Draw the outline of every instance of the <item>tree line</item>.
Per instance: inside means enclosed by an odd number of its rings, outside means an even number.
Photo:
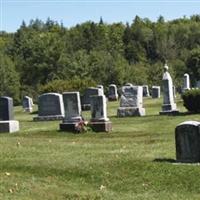
[[[112,83],[119,85],[129,82],[136,84],[160,85],[163,71],[163,64],[167,61],[174,81],[177,87],[181,87],[184,73],[190,73],[193,86],[196,80],[200,80],[200,15],[194,15],[189,18],[185,17],[169,21],[165,21],[161,15],[155,23],[147,18],[142,19],[137,15],[130,24],[117,23],[109,24],[104,22],[102,17],[98,23],[88,21],[70,28],[67,28],[49,18],[44,22],[38,19],[32,20],[27,24],[23,21],[18,30],[14,33],[7,33],[3,31],[0,34],[0,95],[12,96],[17,104],[23,95],[29,95],[35,97],[42,92],[47,91],[78,90],[82,90],[86,87],[93,85],[100,84],[107,86]]]

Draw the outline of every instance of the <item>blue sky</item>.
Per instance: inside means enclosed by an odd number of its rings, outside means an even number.
[[[140,0],[84,0],[17,0],[0,0],[0,30],[4,30],[8,32],[14,32],[18,29],[23,19],[27,23],[32,19],[38,18],[45,21],[49,17],[53,20],[60,22],[63,22],[64,26],[69,27],[74,26],[78,23],[81,23],[90,20],[96,22],[98,22],[101,16],[105,22],[110,23],[116,22],[131,23],[135,16],[138,15],[143,18],[147,17],[148,18],[154,21],[161,15],[167,20],[183,17],[184,15],[188,17],[194,14],[200,14],[200,0]]]

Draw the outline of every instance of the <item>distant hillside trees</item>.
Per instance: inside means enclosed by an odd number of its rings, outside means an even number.
[[[135,84],[148,84],[150,85],[159,84],[162,77],[162,67],[164,62],[168,62],[175,83],[177,87],[182,85],[182,78],[184,73],[188,72],[194,81],[200,79],[199,63],[200,33],[200,15],[195,15],[188,18],[183,18],[165,22],[164,18],[161,15],[155,23],[146,18],[142,19],[137,15],[131,24],[116,23],[110,24],[105,23],[101,17],[99,24],[90,21],[80,24],[68,29],[49,18],[44,22],[38,19],[33,20],[27,25],[24,21],[15,34],[2,32],[0,34],[1,70],[3,74],[7,73],[2,80],[6,83],[1,85],[0,93],[14,96],[15,99],[23,95],[32,93],[36,96],[46,85],[50,86],[55,80],[57,85],[67,81],[68,85],[72,80],[91,81],[98,84],[107,85],[111,83],[121,85],[127,82],[131,82]],[[13,80],[17,84],[11,84]],[[73,85],[68,87],[73,89]],[[76,83],[74,87],[78,87]]]

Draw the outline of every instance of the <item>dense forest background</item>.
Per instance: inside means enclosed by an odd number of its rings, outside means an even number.
[[[110,24],[104,23],[103,18],[97,23],[89,21],[68,29],[62,25],[48,18],[45,23],[39,19],[31,20],[28,25],[23,22],[19,29],[14,33],[0,32],[0,95],[12,96],[17,104],[23,95],[27,95],[35,97],[40,93],[51,91],[60,92],[68,90],[77,90],[81,91],[86,87],[101,84],[107,86],[112,83],[119,85],[129,82],[136,84],[160,85],[163,71],[163,64],[167,62],[176,87],[181,87],[183,76],[186,72],[190,74],[193,87],[198,79],[200,81],[200,15],[194,15],[189,18],[185,17],[170,21],[165,21],[161,15],[155,23],[146,18],[142,19],[137,15],[131,24],[116,23]]]

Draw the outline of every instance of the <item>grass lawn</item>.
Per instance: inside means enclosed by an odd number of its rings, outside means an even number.
[[[147,98],[143,101],[146,112],[146,117],[117,118],[116,114],[119,102],[108,102],[108,115],[113,124],[113,130],[110,134],[89,132],[81,134],[62,133],[58,131],[59,125],[59,121],[41,122],[33,122],[34,114],[23,113],[21,107],[15,107],[15,118],[20,121],[20,132],[11,134],[0,134],[0,199],[5,200],[9,199],[16,200],[40,200],[44,199],[51,200],[76,199],[84,200],[101,199],[114,200],[123,199],[136,199],[147,200],[159,199],[163,200],[167,199],[176,199],[191,200],[200,199],[200,165],[196,164],[191,165],[187,164],[176,164],[172,162],[175,158],[175,146],[174,131],[177,124],[187,120],[195,120],[200,121],[200,115],[162,116],[158,114],[161,109],[162,99],[157,100],[155,99]],[[179,109],[183,112],[185,111],[180,100],[177,100]],[[88,120],[91,113],[85,112],[83,114]]]

